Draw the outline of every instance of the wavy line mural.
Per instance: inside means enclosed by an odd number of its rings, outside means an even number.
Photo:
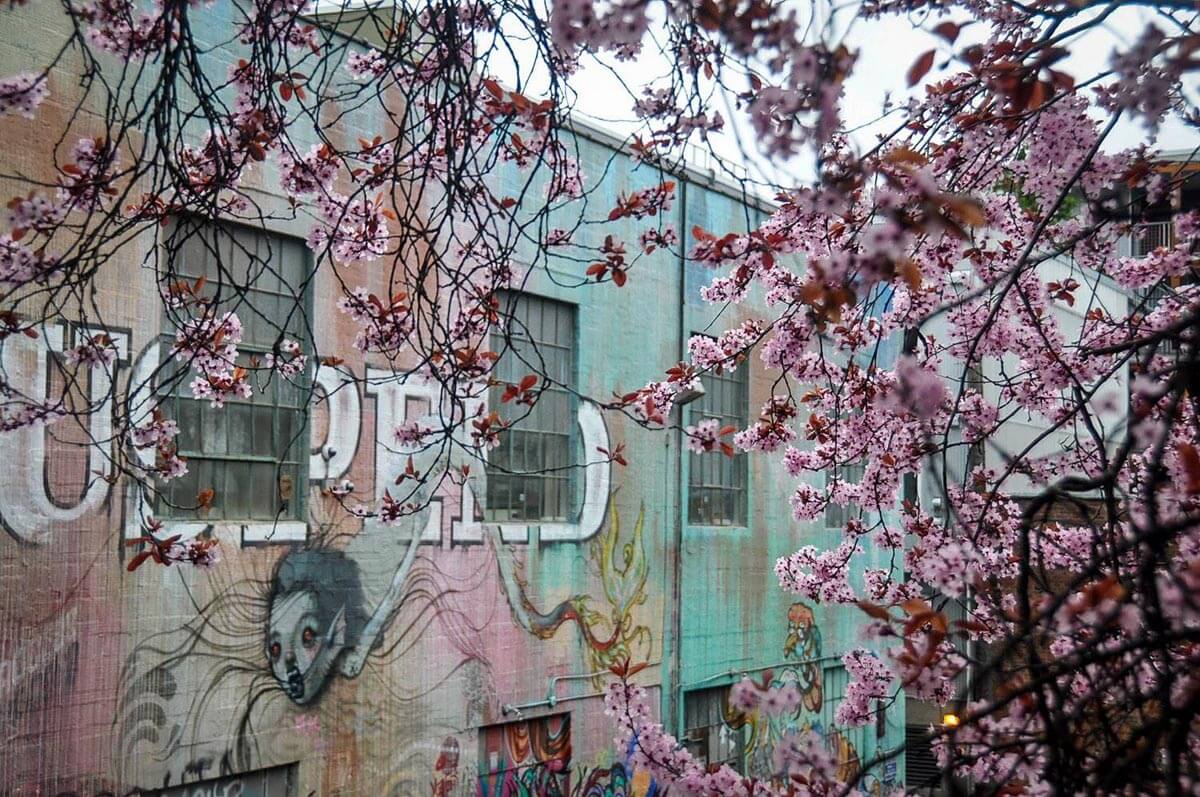
[[[603,586],[604,600],[600,601],[587,594],[572,595],[545,612],[539,610],[530,596],[529,584],[512,548],[504,545],[496,531],[490,531],[489,541],[496,552],[502,585],[515,622],[522,628],[541,639],[551,639],[564,624],[574,623],[584,641],[593,673],[606,671],[614,664],[627,658],[637,661],[649,661],[653,642],[650,627],[635,620],[635,609],[646,602],[648,564],[643,541],[646,507],[641,507],[629,539],[622,540],[621,521],[615,500],[610,499],[608,525],[590,542],[591,566]]]

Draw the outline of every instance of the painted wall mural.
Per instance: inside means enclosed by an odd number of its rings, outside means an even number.
[[[203,577],[224,585],[207,584],[213,594],[182,627],[150,635],[129,654],[121,671],[116,758],[127,781],[157,787],[251,769],[262,764],[328,750],[339,735],[384,736],[407,715],[426,740],[435,734],[443,740],[433,756],[419,742],[391,776],[384,793],[408,794],[418,781],[421,793],[462,794],[473,789],[475,779],[462,774],[475,755],[472,733],[490,708],[497,706],[497,681],[485,631],[503,621],[538,644],[552,640],[562,625],[577,627],[586,668],[599,672],[626,655],[648,659],[654,646],[651,626],[637,612],[647,602],[646,510],[642,507],[632,528],[623,531],[616,500],[606,501],[609,521],[586,543],[588,578],[597,590],[571,595],[543,614],[534,607],[523,557],[490,526],[487,546],[455,546],[448,555],[428,532],[433,517],[446,526],[458,520],[442,513],[437,499],[396,525],[367,524],[357,529],[315,481],[310,490],[309,538],[302,544],[252,549],[211,574],[171,573],[184,582]],[[529,794],[568,793],[569,769],[531,782]],[[430,638],[436,640],[440,668],[424,668]],[[589,776],[592,792],[614,782],[610,777]],[[415,668],[423,668],[421,679],[404,677]]]
[[[603,672],[622,660],[649,661],[653,642],[651,629],[634,618],[635,609],[646,602],[646,585],[649,568],[643,540],[646,507],[641,507],[629,540],[622,541],[620,518],[615,500],[610,502],[609,524],[590,544],[591,564],[603,587],[604,601],[599,601],[586,594],[573,595],[545,612],[539,610],[529,595],[529,583],[513,551],[502,543],[498,532],[492,531],[489,538],[496,553],[502,585],[514,620],[521,628],[541,639],[551,639],[564,624],[574,623],[585,643],[592,672]]]
[[[539,666],[530,686],[517,686],[512,672],[529,668],[502,651],[554,649],[566,672],[592,674],[590,686],[600,688],[603,672],[620,660],[652,661],[663,615],[651,603],[652,541],[662,539],[642,493],[622,501],[607,464],[584,468],[583,512],[575,524],[484,524],[474,496],[483,492],[478,471],[469,484],[415,497],[424,509],[394,526],[351,519],[323,489],[334,480],[364,475],[377,495],[394,481],[409,457],[386,438],[392,426],[437,410],[428,389],[396,383],[374,384],[365,395],[330,368],[317,375],[326,417],[322,439],[313,441],[308,510],[302,533],[241,529],[241,549],[213,572],[164,571],[150,594],[175,601],[174,624],[140,611],[141,593],[124,594],[130,648],[120,660],[112,720],[111,788],[165,788],[316,758],[323,761],[322,788],[331,793],[434,794],[644,797],[658,792],[609,756],[583,766],[573,761],[570,718],[537,731],[528,722],[480,729],[516,687],[537,695],[551,671]],[[783,655],[788,664],[774,671],[775,682],[796,682],[803,700],[795,716],[767,719],[726,712],[729,727],[745,729],[748,772],[768,775],[772,749],[789,728],[822,727],[824,695],[822,635],[813,607],[798,602],[788,607]],[[80,664],[79,608],[67,601],[44,627],[0,648],[0,706],[6,715],[39,710],[38,699],[73,690]],[[141,521],[140,495],[113,502],[114,486],[96,479],[74,505],[45,512],[25,499],[0,498],[6,528],[25,550],[51,550],[51,528],[103,506],[125,507],[122,535]],[[582,569],[548,581],[536,560],[562,544],[582,561]],[[586,446],[606,447],[610,436],[598,408],[583,403],[578,424]],[[836,728],[827,729],[849,776],[861,766],[859,749]],[[33,458],[8,479],[45,480],[43,449],[32,446]],[[106,566],[127,553],[119,543],[97,551],[95,568]],[[22,368],[46,368],[56,339]],[[158,361],[150,345],[129,366],[136,370]],[[215,534],[204,523],[188,533]]]
[[[800,705],[790,714],[768,715],[764,713],[746,715],[729,705],[727,697],[722,714],[724,723],[729,729],[746,733],[745,753],[747,774],[768,780],[774,771],[772,758],[775,747],[786,733],[815,730],[823,735],[827,744],[838,760],[838,778],[847,782],[858,781],[863,765],[862,754],[854,740],[843,730],[833,725],[831,720],[835,707],[833,701],[841,696],[825,694],[827,672],[841,669],[835,658],[822,654],[822,634],[812,607],[797,601],[787,609],[787,627],[783,651],[787,663],[770,671],[771,686],[795,684],[801,695]],[[871,773],[861,779],[858,790],[865,794],[880,794],[894,785],[894,768],[893,780],[884,782]]]
[[[491,688],[481,629],[493,617],[475,618],[467,603],[495,566],[485,563],[460,575],[445,574],[431,559],[418,557],[417,536],[425,517],[417,513],[381,540],[383,529],[349,535],[335,527],[322,536],[284,553],[267,572],[246,573],[223,588],[184,627],[155,635],[138,644],[126,660],[121,679],[121,759],[144,771],[147,761],[166,765],[203,739],[213,737],[213,725],[225,721],[226,729],[215,738],[230,740],[226,746],[197,756],[173,780],[214,772],[238,772],[294,750],[261,750],[264,727],[288,727],[287,716],[305,717],[340,680],[356,680],[371,670],[367,696],[347,706],[341,693],[334,723],[353,732],[371,732],[371,725],[415,713],[428,719],[425,697],[452,682],[470,692],[461,681],[481,678],[485,691]],[[413,665],[411,649],[435,624],[439,640],[448,640],[453,653],[444,672],[424,684],[413,681],[410,689],[399,685],[388,670]],[[317,711],[310,722],[295,721],[290,726],[320,737],[331,713]],[[231,708],[224,684],[232,678],[249,684]],[[181,691],[179,684],[207,684],[197,695]]]
[[[571,726],[569,713],[529,720],[522,720],[486,728],[481,731],[477,797],[566,797],[570,794]]]
[[[111,449],[114,400],[148,412],[154,402],[149,389],[126,396],[112,385],[147,384],[164,359],[154,285],[140,285],[119,298],[134,326],[113,336],[120,353],[114,374],[97,376],[79,397],[93,408],[78,434],[102,443],[61,457],[54,439],[62,426],[0,436],[0,524],[0,577],[0,730],[11,743],[0,750],[0,795],[117,794],[212,781],[294,764],[299,795],[476,795],[488,750],[485,730],[504,723],[503,707],[554,695],[571,700],[535,712],[568,712],[571,719],[539,736],[503,738],[503,761],[561,761],[513,785],[526,793],[598,797],[652,797],[657,786],[624,766],[598,697],[604,672],[621,659],[661,663],[670,617],[668,573],[679,573],[688,602],[707,592],[711,602],[680,620],[681,631],[710,647],[713,672],[779,658],[779,646],[751,648],[747,641],[788,629],[776,678],[796,680],[804,696],[802,711],[786,722],[817,724],[828,703],[822,671],[822,630],[831,613],[796,603],[783,614],[769,607],[780,598],[770,579],[738,575],[771,558],[774,535],[792,521],[770,475],[757,483],[752,528],[676,548],[666,543],[683,500],[670,478],[677,453],[659,437],[639,436],[586,400],[578,404],[575,439],[585,453],[629,443],[630,468],[614,470],[601,456],[576,471],[577,510],[569,521],[483,523],[483,468],[474,468],[472,481],[417,497],[423,511],[394,526],[348,516],[326,488],[345,479],[357,483],[351,500],[369,504],[394,484],[412,453],[394,445],[394,427],[442,411],[430,385],[401,381],[361,360],[317,368],[314,434],[308,459],[307,518],[280,523],[171,522],[165,532],[218,538],[224,561],[212,571],[124,567],[152,504],[139,490],[103,477]],[[579,295],[580,339],[607,340],[607,349],[580,347],[581,388],[598,395],[616,384],[645,383],[646,329],[627,323],[632,313],[652,320],[664,363],[678,355],[678,329],[706,329],[710,321],[686,306],[678,319],[651,307],[615,305],[596,294]],[[87,332],[64,324],[37,341],[12,337],[0,353],[5,376],[31,393],[55,390],[55,359]],[[750,764],[762,772],[785,725],[730,716],[747,733]],[[692,208],[732,217],[740,201],[694,185]],[[327,339],[348,351],[355,331],[336,315],[315,319]],[[663,695],[678,694],[667,666],[646,671]],[[676,270],[656,274],[661,295],[677,295]]]

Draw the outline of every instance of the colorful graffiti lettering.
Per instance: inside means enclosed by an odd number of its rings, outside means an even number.
[[[567,797],[570,793],[571,728],[569,715],[559,715],[509,723],[484,729],[481,744],[480,774],[477,797]]]

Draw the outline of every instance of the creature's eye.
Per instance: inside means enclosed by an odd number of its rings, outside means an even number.
[[[303,631],[302,636],[302,641],[305,647],[310,647],[315,643],[316,637],[315,631],[310,627],[306,627]]]
[[[272,642],[269,647],[269,654],[271,659],[275,660],[279,658],[281,651],[281,647],[279,642]]]

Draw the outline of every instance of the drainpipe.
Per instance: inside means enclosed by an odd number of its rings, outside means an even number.
[[[671,688],[668,695],[668,714],[672,725],[679,725],[681,706],[680,694],[682,631],[681,605],[682,589],[682,550],[684,517],[683,450],[680,429],[667,436],[667,451],[670,456],[672,440],[675,444],[675,497],[676,513],[670,550],[667,552],[672,564],[671,604],[672,648],[667,675]],[[678,296],[679,302],[678,362],[685,358],[686,323],[686,276],[685,237],[687,233],[687,168],[679,182],[680,187]],[[680,426],[683,421],[683,412],[680,406],[679,413]],[[678,737],[680,727],[672,727]],[[671,471],[668,466],[664,471],[664,476]]]

